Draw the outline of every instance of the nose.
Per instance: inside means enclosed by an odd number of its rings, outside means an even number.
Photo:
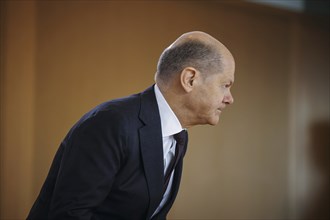
[[[229,90],[228,94],[225,95],[224,100],[223,100],[225,104],[230,105],[228,104],[233,104],[234,100],[234,99],[230,91]]]

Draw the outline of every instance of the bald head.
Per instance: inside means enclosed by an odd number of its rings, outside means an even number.
[[[198,31],[195,31],[191,32],[185,33],[182,35],[171,44],[168,48],[174,47],[189,41],[198,41],[205,44],[210,46],[215,47],[223,46],[219,41],[210,35],[204,32]]]
[[[222,72],[223,66],[223,55],[231,55],[227,48],[216,39],[210,35],[206,33],[198,31],[189,32],[182,35],[176,40],[167,48],[163,52],[160,57],[157,68],[156,81],[158,83],[165,83],[170,81],[173,77],[181,72],[184,68],[188,67],[192,67],[203,73],[205,77],[214,73]]]

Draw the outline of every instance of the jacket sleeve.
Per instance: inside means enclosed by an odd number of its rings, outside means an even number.
[[[74,127],[65,139],[62,144],[65,145],[62,159],[53,194],[50,206],[49,219],[77,219],[86,220],[92,219],[93,215],[93,209],[101,204],[110,192],[115,176],[124,160],[124,153],[125,137],[124,132],[120,125],[121,123],[120,117],[110,117],[103,113],[99,113],[88,118]]]

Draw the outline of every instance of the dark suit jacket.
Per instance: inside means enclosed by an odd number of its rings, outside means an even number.
[[[149,219],[159,204],[162,198],[164,178],[163,172],[164,168],[161,126],[158,107],[152,86],[142,93],[104,103],[100,105],[82,117],[70,131],[61,144],[55,157],[46,180],[36,201],[29,214],[28,219],[54,219],[58,220],[71,219],[98,219],[115,220],[119,219],[136,220]],[[166,219],[167,214],[173,203],[178,191],[182,170],[182,158],[175,171],[171,197],[163,209],[152,219]]]

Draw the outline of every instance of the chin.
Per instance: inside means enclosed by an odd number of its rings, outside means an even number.
[[[208,124],[212,126],[214,126],[218,124],[219,122],[219,117],[215,118],[214,118],[210,120],[209,120]]]

